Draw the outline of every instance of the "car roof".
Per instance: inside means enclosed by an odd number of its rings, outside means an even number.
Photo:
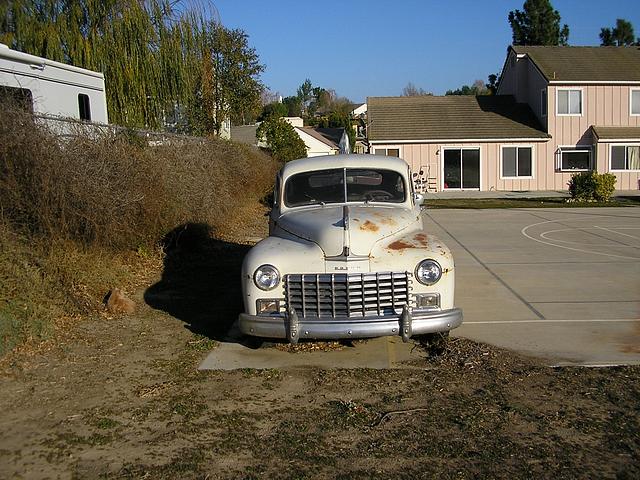
[[[391,170],[397,171],[405,176],[408,168],[407,162],[399,158],[379,155],[359,154],[343,154],[341,155],[326,155],[306,158],[287,162],[282,169],[282,177],[284,178],[298,173],[316,170],[344,168],[373,168]]]

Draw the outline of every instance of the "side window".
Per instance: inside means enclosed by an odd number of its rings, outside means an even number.
[[[32,92],[28,89],[5,86],[0,86],[0,102],[4,105],[10,105],[25,111],[29,113],[33,113],[33,105]]]
[[[559,171],[587,171],[591,169],[592,162],[591,151],[590,147],[559,147]]]
[[[391,156],[396,157],[400,157],[400,150],[397,148],[384,148],[382,149],[375,149],[374,152],[375,155]]]
[[[90,100],[88,95],[84,94],[78,94],[79,115],[80,119],[87,121],[91,121]]]
[[[640,89],[630,89],[630,114],[634,116],[640,116]]]
[[[533,164],[532,147],[518,147],[504,146],[502,149],[502,177],[507,178],[512,178],[525,177],[532,178],[533,170]]]
[[[582,90],[574,89],[559,89],[557,92],[557,115],[582,115],[583,111],[583,105]]]

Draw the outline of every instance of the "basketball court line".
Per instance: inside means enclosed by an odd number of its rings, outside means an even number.
[[[634,257],[626,255],[618,255],[611,253],[607,253],[599,251],[596,249],[590,250],[562,245],[557,244],[549,241],[542,240],[529,235],[528,230],[538,226],[554,223],[558,223],[564,225],[559,222],[575,220],[575,218],[560,218],[562,219],[548,220],[528,225],[521,229],[521,234],[527,238],[538,243],[545,244],[553,247],[594,255],[599,255],[614,258],[618,258],[634,260],[640,260],[640,257]],[[569,227],[570,230],[582,231],[580,227],[574,228]],[[537,235],[542,236],[543,234],[552,232],[553,231],[548,231]],[[608,217],[604,215],[598,215],[599,217]],[[540,216],[537,218],[545,218]],[[623,245],[615,245],[619,247]]]

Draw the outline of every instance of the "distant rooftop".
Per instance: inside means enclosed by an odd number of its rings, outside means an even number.
[[[256,137],[256,132],[259,125],[243,125],[239,126],[231,126],[231,140],[242,143],[250,145],[257,145],[258,141]]]
[[[327,128],[305,127],[299,128],[304,132],[308,134],[317,140],[333,148],[339,148],[339,144],[341,139],[344,132],[344,128]]]

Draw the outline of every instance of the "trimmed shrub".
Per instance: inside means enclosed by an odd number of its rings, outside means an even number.
[[[615,190],[616,176],[610,173],[599,174],[593,170],[588,172],[582,172],[574,174],[569,182],[569,191],[571,198],[577,201],[592,201],[605,202],[609,201]]]

